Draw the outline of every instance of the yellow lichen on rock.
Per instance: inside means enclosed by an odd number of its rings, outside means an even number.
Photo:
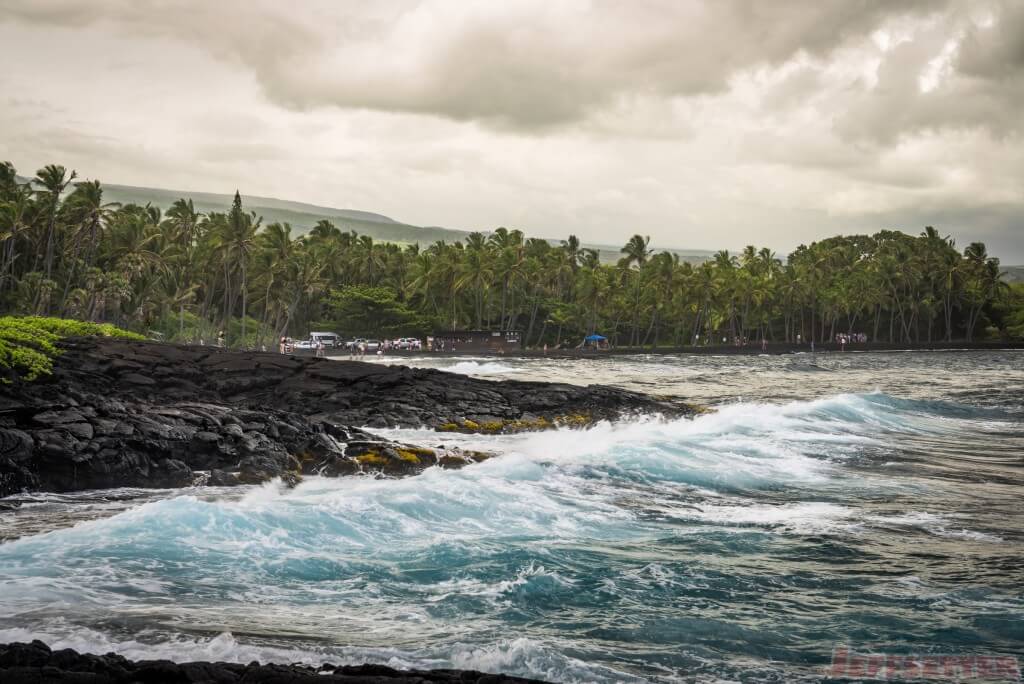
[[[555,417],[555,424],[559,426],[576,427],[584,427],[591,424],[593,421],[589,416],[582,414],[568,414],[566,415]]]
[[[398,456],[401,460],[406,461],[412,463],[420,463],[420,458],[417,454],[410,450],[406,449],[397,449],[396,452]]]

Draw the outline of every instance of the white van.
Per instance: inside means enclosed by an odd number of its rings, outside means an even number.
[[[322,342],[324,348],[333,349],[340,346],[340,338],[338,334],[331,332],[310,332],[310,341],[315,349],[318,342]]]

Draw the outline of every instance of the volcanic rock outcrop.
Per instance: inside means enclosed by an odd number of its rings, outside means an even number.
[[[616,388],[513,381],[494,382],[428,369],[107,338],[76,338],[63,341],[52,375],[30,382],[17,381],[0,387],[0,497],[26,490],[66,491],[118,487],[178,487],[196,484],[225,485],[262,482],[277,476],[293,482],[306,473],[333,476],[368,473],[400,476],[417,473],[430,466],[457,467],[487,458],[485,454],[438,446],[423,447],[392,442],[362,428],[429,427],[442,432],[507,432],[565,425],[576,427],[637,413],[683,416],[698,410],[684,403],[660,400]]]

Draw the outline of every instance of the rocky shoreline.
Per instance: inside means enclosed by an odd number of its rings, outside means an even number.
[[[0,644],[0,680],[6,684],[44,684],[48,683],[75,684],[125,684],[141,682],[213,683],[310,684],[322,682],[338,682],[346,684],[527,684],[538,681],[507,676],[460,670],[399,670],[381,665],[335,666],[327,663],[315,668],[302,665],[208,662],[177,663],[165,660],[142,661],[134,662],[116,654],[96,655],[79,653],[71,649],[52,650],[42,642]]]
[[[617,388],[514,381],[492,382],[434,370],[118,339],[89,337],[64,340],[50,376],[31,382],[14,381],[0,386],[0,497],[24,491],[71,491],[131,486],[160,488],[209,485],[257,484],[279,476],[292,484],[305,475],[335,476],[361,474],[396,476],[415,474],[431,466],[459,467],[486,459],[488,455],[444,446],[445,431],[494,433],[543,429],[558,426],[584,427],[594,422],[637,414],[692,415],[702,409],[678,400],[654,398]],[[402,444],[377,437],[363,428],[426,427],[439,431],[437,443],[426,446]]]

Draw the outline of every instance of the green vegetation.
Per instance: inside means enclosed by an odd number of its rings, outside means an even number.
[[[61,338],[94,335],[144,339],[139,335],[119,329],[110,324],[101,324],[55,318],[2,316],[0,320],[0,367],[4,372],[4,381],[8,382],[16,375],[30,381],[51,372],[53,360],[60,352],[56,344]]]
[[[1001,298],[993,308],[993,318],[997,324],[996,330],[1003,331],[1010,339],[1024,339],[1024,282],[1017,282],[1010,285],[1006,296]]]
[[[304,337],[310,329],[332,329],[348,336],[423,335],[437,328],[520,328],[528,346],[576,344],[588,333],[599,332],[619,346],[692,345],[747,339],[822,341],[841,333],[865,333],[871,341],[899,343],[1021,337],[1021,297],[1003,280],[999,263],[977,242],[958,252],[952,240],[928,228],[917,237],[896,231],[835,237],[800,247],[785,259],[752,246],[735,255],[723,251],[697,264],[668,251],[653,253],[646,237],[633,236],[612,264],[571,236],[559,245],[504,228],[420,247],[414,238],[402,246],[339,228],[357,220],[379,226],[393,225],[384,217],[351,212],[320,220],[300,237],[287,221],[269,221],[244,207],[238,193],[223,209],[200,211],[191,199],[176,199],[165,213],[152,205],[110,203],[99,181],[75,182],[76,174],[54,164],[39,170],[31,183],[20,182],[11,164],[0,164],[0,307],[3,311],[103,322],[176,341],[213,342],[223,331],[230,346],[271,345],[282,334]],[[290,210],[283,201],[265,200],[275,212]]]

